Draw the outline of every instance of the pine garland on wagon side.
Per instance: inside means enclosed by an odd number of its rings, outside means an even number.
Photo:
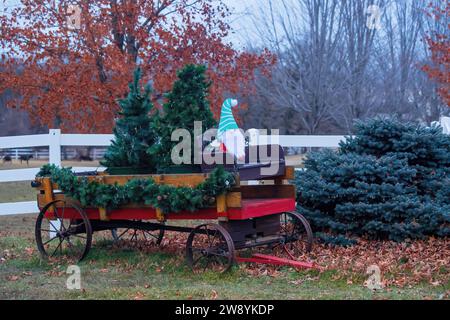
[[[51,177],[52,182],[57,184],[59,189],[67,196],[80,202],[83,207],[99,207],[111,209],[133,203],[150,205],[154,208],[160,209],[165,213],[174,213],[182,211],[193,211],[214,205],[216,197],[230,190],[235,184],[235,177],[221,166],[212,171],[207,179],[196,187],[178,187],[170,185],[162,185],[158,184],[150,177],[143,179],[132,179],[123,185],[116,184],[112,185],[104,184],[97,181],[90,181],[85,177],[76,176],[71,170],[71,168],[60,168],[54,165],[44,165],[38,173],[36,177]]]

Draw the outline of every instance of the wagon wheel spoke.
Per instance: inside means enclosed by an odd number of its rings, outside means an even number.
[[[85,239],[86,241],[87,237],[76,234],[72,234],[71,236],[83,239]]]
[[[211,261],[211,259],[207,259],[206,263],[203,269],[203,271],[204,273],[207,269]]]
[[[209,252],[209,256],[210,255],[217,257],[228,257],[228,254],[226,253],[221,253]]]
[[[164,234],[164,228],[159,228],[153,231],[148,230],[144,229],[134,228],[127,228],[123,231],[121,230],[120,234],[117,229],[112,230],[112,235],[115,242],[123,241],[133,247],[134,247],[139,243],[143,242],[144,244],[155,243],[158,245],[160,244],[163,238]],[[141,220],[135,222],[143,222]],[[138,248],[142,248],[139,245]]]
[[[51,255],[52,258],[58,250],[60,248],[63,241],[64,240],[60,239],[58,246],[57,246]]]
[[[118,239],[122,238],[123,235],[127,233],[130,229],[129,228],[127,229],[121,233],[118,237]]]
[[[86,222],[82,221],[80,223],[72,225],[72,222],[71,225],[72,228],[77,228],[83,225],[85,225],[85,223]]]
[[[144,232],[150,239],[149,241],[153,240],[151,238],[158,240],[159,238],[159,233],[158,235],[148,231],[144,231]]]
[[[60,218],[61,222],[61,226],[63,230],[63,231],[67,231],[66,230],[64,223],[65,209],[65,205],[62,210],[61,219]]]
[[[56,228],[52,222],[51,223],[52,220],[47,219],[47,220],[52,227],[54,228],[54,232],[60,231],[60,229]]]
[[[58,237],[54,237],[50,239],[43,243],[43,245],[46,245],[52,241],[56,239],[60,239]]]
[[[200,256],[196,259],[193,261],[193,265],[195,265],[203,258],[205,257],[202,255]]]
[[[215,232],[211,241],[211,244],[209,245],[213,245],[215,240],[218,238],[216,238],[218,234],[218,232],[216,229]]]

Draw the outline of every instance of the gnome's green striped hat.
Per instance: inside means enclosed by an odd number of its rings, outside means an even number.
[[[232,113],[232,108],[234,107],[238,104],[237,100],[231,99],[226,99],[222,106],[221,110],[221,114],[218,131],[217,137],[220,139],[224,134],[227,130],[239,129],[239,128],[236,122]]]

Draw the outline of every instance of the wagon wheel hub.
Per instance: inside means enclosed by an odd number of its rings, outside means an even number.
[[[68,231],[64,230],[65,231],[61,231],[57,233],[57,235],[61,240],[65,240],[69,238],[71,235]]]

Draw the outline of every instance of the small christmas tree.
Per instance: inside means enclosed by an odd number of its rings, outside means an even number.
[[[192,150],[191,155],[191,164],[194,164],[194,121],[202,121],[202,131],[215,127],[217,123],[212,114],[208,100],[208,91],[211,83],[206,79],[206,66],[187,65],[177,73],[178,79],[174,84],[172,90],[167,96],[167,101],[163,107],[163,115],[158,117],[158,129],[161,140],[159,145],[149,149],[149,153],[158,155],[159,159],[159,168],[163,170],[173,165],[171,157],[172,148],[179,143],[171,141],[172,132],[178,129],[185,129],[189,131],[191,135],[191,146]]]
[[[114,130],[115,139],[109,147],[101,164],[109,168],[117,168],[130,167],[138,170],[133,171],[143,171],[151,173],[156,171],[156,162],[154,156],[147,153],[147,149],[151,146],[157,143],[157,137],[152,120],[150,116],[153,106],[150,99],[150,94],[151,90],[149,86],[145,87],[144,92],[142,92],[140,86],[141,71],[138,67],[134,73],[134,80],[129,85],[130,90],[127,97],[118,101],[121,109],[119,113],[120,117],[116,122]]]

